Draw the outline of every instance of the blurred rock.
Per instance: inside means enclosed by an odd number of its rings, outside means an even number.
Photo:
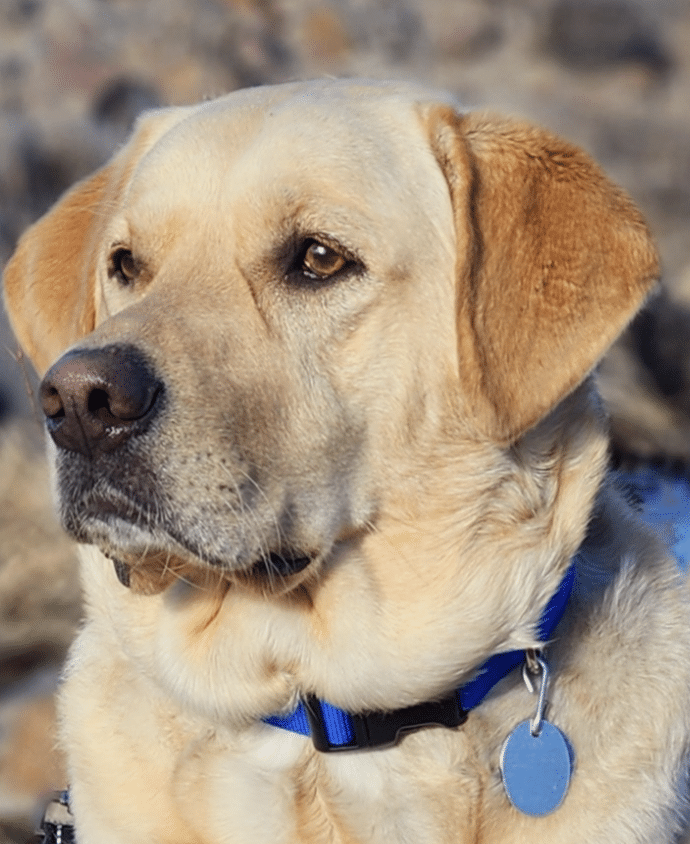
[[[495,3],[486,3],[481,0],[469,0],[463,3],[450,4],[445,8],[439,5],[424,17],[436,53],[445,59],[458,61],[464,64],[480,61],[486,58],[504,43],[507,37],[506,26],[510,24],[501,13],[501,7]]]
[[[595,69],[628,62],[640,64],[657,73],[665,75],[671,68],[671,59],[653,22],[642,6],[628,0],[557,0],[552,10],[549,28],[549,45],[555,56],[568,66],[578,69]]]
[[[61,664],[81,616],[81,605],[74,547],[57,525],[50,499],[48,475],[37,430],[32,436],[25,425],[0,429],[0,844],[4,840],[29,840],[13,837],[25,833],[37,819],[42,797],[64,781],[61,757],[55,751],[55,712],[53,699]]]
[[[43,4],[40,0],[6,0],[5,11],[5,19],[7,24],[12,25],[23,24],[34,21],[40,11]]]
[[[3,830],[8,839],[26,844],[30,839],[27,834],[36,828],[44,801],[55,788],[55,783],[66,783],[63,757],[55,751],[56,731],[56,716],[54,694],[57,683],[57,670],[51,673],[35,674],[31,682],[10,697],[5,697],[0,708],[0,735],[2,739],[0,746],[0,842],[4,844],[2,836]]]
[[[162,105],[160,94],[152,85],[126,76],[120,76],[108,81],[98,93],[92,107],[91,112],[95,120],[99,124],[111,127],[119,134],[125,138],[139,114],[145,110],[156,108]]]
[[[610,413],[614,454],[617,461],[627,465],[651,461],[659,465],[690,468],[690,314],[690,306],[682,304],[664,288],[635,319],[629,329],[602,364],[599,371],[599,382]]]
[[[0,429],[0,693],[37,667],[62,656],[71,640],[80,616],[80,597],[73,543],[63,534],[56,521],[50,496],[50,482],[38,435],[28,436],[25,425]]]

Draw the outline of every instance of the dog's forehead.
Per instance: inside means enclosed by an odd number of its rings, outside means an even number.
[[[243,194],[312,186],[316,192],[350,193],[355,200],[365,190],[370,198],[404,200],[406,194],[424,192],[430,187],[428,171],[437,171],[417,105],[443,98],[414,85],[391,83],[353,83],[325,81],[274,86],[239,91],[193,109],[164,133],[138,164],[130,187],[129,201],[156,198],[157,205],[178,202],[180,196],[191,198],[195,207],[205,206],[214,197],[221,199]]]
[[[458,104],[450,95],[410,83],[361,80],[318,80],[310,82],[292,83],[238,90],[215,100],[200,104],[190,115],[190,124],[197,126],[218,121],[236,125],[246,120],[247,127],[258,122],[269,126],[276,132],[280,126],[297,126],[306,121],[315,131],[341,128],[345,130],[354,123],[354,128],[360,128],[362,122],[372,129],[377,126],[382,133],[394,133],[411,129],[414,122],[412,115],[417,105],[428,103],[445,104],[457,109]]]

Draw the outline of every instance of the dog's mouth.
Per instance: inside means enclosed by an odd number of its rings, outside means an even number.
[[[271,591],[290,589],[299,578],[294,577],[305,571],[319,556],[318,552],[281,543],[277,548],[271,548],[272,540],[245,542],[241,532],[224,545],[217,541],[215,549],[203,541],[202,532],[195,523],[190,531],[184,519],[162,519],[159,513],[167,508],[162,507],[155,513],[146,509],[132,494],[113,488],[112,483],[92,490],[77,503],[63,509],[63,526],[80,542],[96,545],[113,564],[116,575],[122,585],[137,593],[158,594],[176,579],[205,584],[213,580],[233,581]],[[209,527],[208,531],[217,540],[219,534]],[[264,543],[269,547],[264,551],[261,547]]]
[[[176,556],[157,554],[143,556],[136,560],[125,560],[126,555],[103,550],[104,555],[113,563],[115,573],[120,583],[125,587],[141,594],[157,594],[177,579],[189,582],[206,582],[210,578],[230,579],[255,584],[263,589],[288,586],[294,576],[306,570],[314,560],[314,556],[301,553],[272,552],[254,563],[251,567],[231,571],[211,569],[199,567],[198,563],[185,561]]]
[[[312,561],[312,557],[304,554],[291,554],[274,552],[263,558],[252,566],[249,572],[252,576],[269,578],[277,576],[283,578],[296,574],[304,570]]]

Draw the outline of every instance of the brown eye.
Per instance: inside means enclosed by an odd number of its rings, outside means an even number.
[[[124,248],[119,248],[112,254],[110,264],[110,276],[115,278],[121,286],[128,286],[134,282],[138,273],[137,268],[137,264],[131,251]]]
[[[304,252],[302,260],[302,271],[307,275],[313,278],[324,279],[334,275],[345,267],[348,261],[345,257],[330,247],[312,239]]]

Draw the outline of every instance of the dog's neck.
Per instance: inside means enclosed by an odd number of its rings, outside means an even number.
[[[408,484],[388,485],[398,493],[396,500],[383,502],[373,530],[338,547],[309,592],[312,619],[329,618],[328,628],[312,625],[318,634],[300,668],[297,689],[316,689],[321,697],[346,711],[388,711],[411,705],[420,700],[438,700],[455,687],[466,684],[492,655],[538,647],[535,633],[542,610],[559,588],[562,576],[583,542],[607,462],[607,437],[589,385],[583,385],[565,403],[579,408],[565,407],[508,449],[478,440],[443,450],[444,462],[429,455],[414,455],[409,461]]]
[[[325,752],[375,748],[394,745],[403,733],[429,726],[457,727],[463,724],[469,711],[479,705],[499,681],[527,659],[527,652],[518,650],[496,654],[479,667],[474,678],[468,683],[454,690],[445,698],[385,712],[349,713],[313,696],[306,697],[289,715],[275,715],[263,719],[266,723],[279,728],[311,737],[316,749]],[[546,642],[551,638],[566,609],[575,580],[576,564],[575,559],[569,567],[558,588],[542,612],[537,632],[538,641]]]

